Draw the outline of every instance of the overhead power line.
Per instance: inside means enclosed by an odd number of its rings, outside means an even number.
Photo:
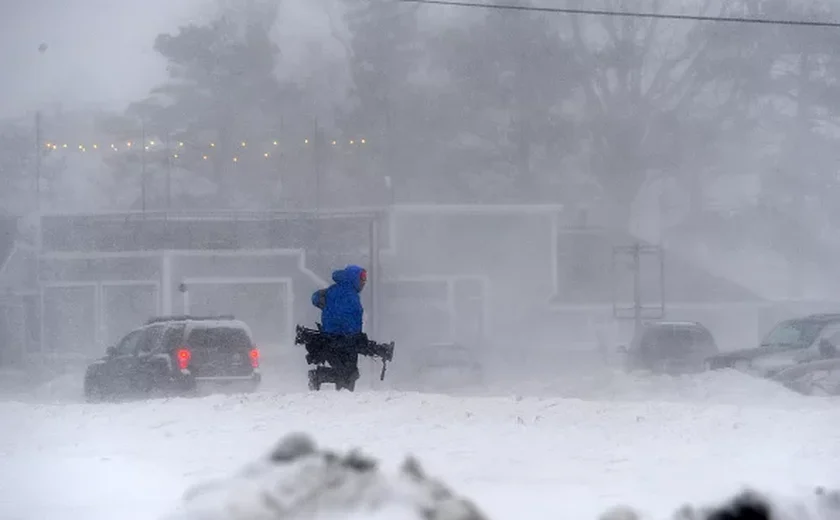
[[[840,22],[824,21],[795,20],[716,16],[709,16],[644,12],[635,12],[564,8],[480,3],[471,1],[457,0],[397,0],[404,3],[409,3],[498,10],[521,11],[550,13],[639,18],[730,23],[799,26],[834,28],[840,28]]]

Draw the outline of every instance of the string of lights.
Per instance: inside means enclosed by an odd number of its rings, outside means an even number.
[[[203,145],[197,145],[183,141],[176,141],[169,144],[153,139],[144,141],[138,140],[115,141],[108,144],[91,143],[71,144],[65,141],[46,141],[43,146],[49,152],[108,153],[118,153],[139,150],[149,152],[161,153],[165,152],[174,159],[182,158],[185,153],[194,152],[200,154],[202,159],[207,160],[214,158],[219,147],[216,142],[209,142]],[[239,158],[249,155],[259,155],[267,159],[289,150],[289,146],[278,140],[274,140],[254,143],[242,140],[238,142],[236,146],[230,147],[233,162],[237,162]],[[342,140],[334,139],[326,142],[331,147],[360,147],[368,144],[368,140],[364,138]],[[298,146],[308,146],[313,142],[305,137]]]
[[[532,6],[528,5],[521,5],[482,3],[465,0],[396,0],[400,2],[443,6],[500,10],[536,12],[562,14],[660,19],[728,23],[799,26],[833,28],[840,28],[840,22],[832,21],[773,19],[725,16],[712,16],[625,11]]]

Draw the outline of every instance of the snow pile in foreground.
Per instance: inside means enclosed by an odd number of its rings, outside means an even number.
[[[395,475],[383,472],[375,460],[354,451],[344,455],[318,449],[312,439],[305,435],[295,434],[284,438],[268,456],[246,468],[232,479],[211,483],[195,488],[187,493],[183,510],[172,516],[169,520],[262,520],[308,518],[377,518],[399,520],[483,520],[487,518],[468,500],[458,496],[445,485],[427,476],[414,458],[407,459]]]
[[[409,457],[395,473],[384,471],[377,461],[356,451],[342,455],[332,451],[319,449],[311,438],[302,434],[294,434],[286,437],[264,458],[248,466],[232,478],[208,483],[191,489],[186,495],[181,508],[165,520],[292,520],[308,519],[471,520],[488,519],[472,501],[457,494],[442,482],[428,477],[415,459]],[[715,507],[683,506],[672,515],[672,520],[840,520],[840,492],[819,488],[808,500],[799,502],[775,500],[751,491],[745,491]],[[602,514],[599,520],[640,520],[645,516],[629,507],[618,507]],[[523,504],[522,517],[528,518],[527,504]]]
[[[671,520],[840,520],[840,492],[824,490],[820,488],[806,501],[782,501],[751,491],[744,491],[720,504],[712,507],[695,507],[687,504],[672,514]],[[629,508],[614,508],[601,516],[599,520],[641,520],[643,516]]]

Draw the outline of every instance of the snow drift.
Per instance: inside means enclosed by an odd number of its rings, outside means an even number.
[[[200,485],[188,491],[180,508],[164,520],[301,520],[305,519],[484,520],[488,518],[470,499],[459,495],[443,483],[428,476],[415,458],[408,457],[395,473],[384,470],[378,461],[355,450],[344,454],[318,448],[312,438],[302,433],[286,436],[270,453],[230,478]],[[747,490],[714,507],[683,506],[672,515],[673,520],[840,520],[840,492],[818,488],[812,496],[800,501],[784,501]],[[630,507],[621,506],[604,513],[599,520],[640,520],[646,517]],[[522,518],[528,518],[528,505],[522,504]]]
[[[319,450],[311,438],[298,433],[285,438],[264,458],[247,467],[239,474],[228,480],[213,482],[190,490],[185,497],[185,508],[168,520],[260,520],[318,518],[385,518],[399,520],[482,520],[486,518],[470,500],[458,496],[444,484],[427,476],[415,459],[409,457],[394,474],[383,471],[377,461],[354,450],[344,455],[326,450]]]
[[[672,520],[837,520],[840,516],[840,495],[836,492],[829,492],[822,488],[818,488],[813,496],[801,501],[789,501],[777,499],[749,490],[744,491],[716,506],[698,507],[687,505],[677,510],[672,516]],[[620,507],[606,513],[598,520],[641,520],[645,517],[630,508]]]

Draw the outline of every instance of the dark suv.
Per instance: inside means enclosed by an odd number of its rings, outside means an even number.
[[[106,349],[106,356],[88,366],[84,380],[84,395],[89,402],[118,397],[148,397],[155,391],[165,395],[190,393],[206,385],[220,385],[254,391],[262,380],[259,369],[260,356],[247,325],[231,316],[200,317],[190,316],[170,316],[150,319],[145,325],[130,332],[115,345]]]
[[[682,322],[661,321],[646,323],[637,331],[629,348],[624,350],[627,357],[625,366],[629,370],[646,370],[654,373],[674,375],[705,371],[707,358],[719,353],[718,347],[710,331],[702,324],[690,321]]]

